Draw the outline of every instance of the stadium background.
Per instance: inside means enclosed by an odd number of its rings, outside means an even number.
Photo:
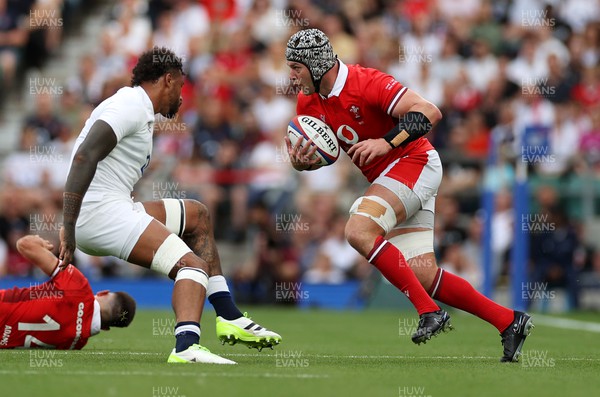
[[[600,2],[581,0],[548,1],[410,0],[405,1],[215,0],[105,0],[0,0],[0,171],[0,288],[38,281],[43,277],[15,251],[15,241],[24,234],[39,234],[58,244],[63,188],[73,143],[92,108],[127,83],[139,53],[154,45],[171,47],[184,58],[187,77],[182,108],[176,120],[158,119],[151,166],[134,193],[135,200],[155,200],[168,197],[198,199],[210,208],[226,276],[239,303],[336,307],[401,306],[407,303],[344,242],[343,233],[348,206],[366,189],[366,182],[345,155],[333,166],[313,172],[296,173],[289,163],[283,141],[287,122],[294,116],[295,95],[283,57],[287,37],[299,28],[316,27],[326,31],[343,62],[379,68],[439,106],[445,117],[428,137],[441,154],[445,174],[437,200],[435,242],[439,263],[501,301],[545,311],[600,308],[600,247],[597,240],[600,186]],[[78,253],[76,263],[98,289],[104,286],[131,291],[143,306],[168,305],[170,284],[145,271],[111,258],[94,258]],[[524,176],[529,192],[519,197],[518,176]],[[523,269],[510,295],[513,267]]]

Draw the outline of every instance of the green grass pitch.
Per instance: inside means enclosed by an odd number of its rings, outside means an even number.
[[[0,383],[3,396],[73,396],[182,397],[205,396],[369,396],[409,397],[494,396],[597,396],[600,389],[600,333],[590,331],[562,329],[546,325],[549,319],[537,323],[524,348],[524,356],[519,364],[502,364],[498,362],[502,349],[497,331],[493,327],[474,317],[461,312],[451,312],[454,331],[443,334],[424,345],[416,346],[410,340],[410,334],[416,325],[416,312],[374,311],[352,312],[314,311],[260,307],[251,310],[252,318],[282,334],[284,342],[273,350],[251,350],[241,345],[221,346],[215,336],[214,312],[207,310],[204,314],[202,343],[214,352],[237,361],[237,366],[167,364],[166,360],[173,344],[171,311],[139,311],[131,328],[111,330],[91,339],[84,350],[75,352],[10,350],[0,351]],[[578,320],[600,322],[598,314],[570,315]]]

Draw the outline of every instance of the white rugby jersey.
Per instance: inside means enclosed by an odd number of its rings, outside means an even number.
[[[130,196],[134,186],[141,177],[148,166],[151,159],[153,130],[155,117],[152,102],[143,88],[137,87],[124,87],[98,105],[91,114],[75,143],[71,157],[71,165],[76,152],[96,120],[103,120],[111,126],[117,138],[117,144],[107,157],[98,163],[95,175],[83,200],[101,200],[105,194]]]

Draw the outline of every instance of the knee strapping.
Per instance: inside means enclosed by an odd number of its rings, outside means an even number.
[[[350,209],[349,213],[352,215],[359,215],[367,217],[371,219],[384,229],[386,234],[396,225],[397,221],[395,212],[390,204],[383,199],[377,196],[362,196],[356,200]]]

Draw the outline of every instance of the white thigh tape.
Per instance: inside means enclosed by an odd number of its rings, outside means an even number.
[[[428,230],[424,231],[420,231],[408,233],[392,237],[389,241],[403,254],[406,260],[407,260],[426,253],[434,252],[433,245],[433,230]]]
[[[185,219],[186,221],[185,206],[183,200],[179,199],[166,198],[162,200],[164,204],[166,216],[165,225],[169,231],[176,234],[181,237],[185,230]]]
[[[174,234],[170,234],[163,242],[156,252],[151,264],[151,269],[168,276],[170,272],[177,263],[183,256],[192,251],[181,239]]]
[[[389,203],[383,199],[377,196],[362,196],[357,199],[348,212],[352,215],[359,215],[367,217],[371,219],[384,229],[386,234],[396,225],[397,220],[395,212]]]
[[[200,284],[206,289],[208,284],[208,275],[202,269],[188,267],[184,267],[179,270],[176,275],[175,282],[182,280],[191,280]]]

